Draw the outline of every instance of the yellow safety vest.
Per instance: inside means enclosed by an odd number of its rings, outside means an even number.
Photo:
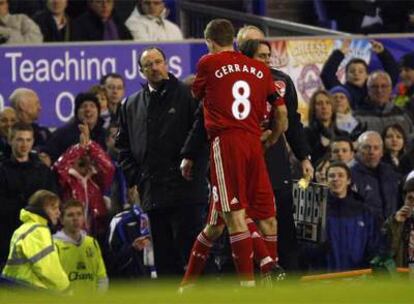
[[[47,220],[39,215],[22,209],[20,213],[20,219],[23,223],[13,234],[11,241],[8,259],[2,273],[3,276],[11,280],[41,288],[62,291],[69,287],[69,282],[68,278],[60,263],[59,257],[52,239],[51,233],[47,225]]]

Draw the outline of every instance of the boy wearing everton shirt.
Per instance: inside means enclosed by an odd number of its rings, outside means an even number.
[[[75,200],[69,200],[63,205],[62,209],[61,222],[64,228],[53,236],[58,252],[61,264],[68,276],[72,289],[76,291],[81,290],[90,292],[101,291],[106,291],[108,288],[108,280],[105,265],[103,261],[100,248],[98,243],[94,238],[87,235],[82,229],[85,223],[84,208],[82,202]]]

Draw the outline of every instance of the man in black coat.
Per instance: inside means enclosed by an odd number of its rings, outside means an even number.
[[[37,12],[33,15],[32,19],[36,22],[41,30],[43,37],[43,42],[58,42],[69,41],[70,39],[71,23],[69,17],[65,12],[68,2],[67,0],[60,1],[56,1],[48,0],[45,9]]]
[[[161,49],[155,47],[151,47],[144,50],[139,59],[140,68],[149,82],[141,90],[128,97],[121,107],[119,115],[120,121],[120,128],[116,141],[116,146],[120,151],[119,162],[125,174],[129,187],[136,185],[140,194],[142,208],[149,215],[154,249],[155,263],[158,274],[162,277],[166,275],[182,275],[193,242],[197,234],[202,229],[202,215],[207,204],[207,194],[206,171],[208,154],[206,145],[198,157],[198,166],[191,181],[187,181],[180,175],[180,151],[193,124],[196,105],[189,88],[169,73],[165,55]]]
[[[18,122],[10,130],[9,140],[12,150],[12,154],[10,158],[2,162],[0,166],[0,263],[0,267],[6,261],[9,249],[10,239],[14,230],[20,225],[19,218],[19,213],[21,209],[27,205],[28,199],[37,190],[44,189],[57,192],[57,186],[55,178],[51,170],[40,161],[36,155],[31,153],[34,141],[33,130],[32,125]]]
[[[120,40],[130,40],[132,38],[128,30],[122,22],[118,18],[114,10],[114,0],[88,0],[88,10],[73,21],[71,41],[97,41]]]

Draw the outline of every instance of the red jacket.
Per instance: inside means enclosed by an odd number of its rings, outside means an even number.
[[[63,193],[63,200],[72,199],[77,199],[85,204],[85,208],[86,228],[89,234],[96,236],[97,234],[104,233],[107,225],[106,224],[108,210],[104,202],[103,194],[110,188],[112,181],[115,169],[110,157],[100,146],[97,142],[91,141],[87,147],[83,147],[78,144],[69,147],[63,155],[54,163],[53,168],[57,173],[60,186]],[[88,175],[82,176],[75,170],[74,166],[78,159],[87,153],[94,164],[94,168]]]

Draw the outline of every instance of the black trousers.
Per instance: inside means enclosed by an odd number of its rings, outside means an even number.
[[[283,185],[281,188],[274,190],[275,200],[276,198],[277,213],[278,241],[279,263],[286,271],[299,271],[298,259],[299,255],[298,249],[298,245],[296,237],[296,231],[293,216],[293,208],[292,185],[291,183]]]
[[[182,276],[184,272],[193,243],[203,227],[202,217],[206,207],[206,204],[190,205],[184,205],[177,202],[177,206],[156,210],[149,211],[148,214],[150,220],[152,239],[153,243],[155,264],[157,271],[159,277],[178,276]]]

